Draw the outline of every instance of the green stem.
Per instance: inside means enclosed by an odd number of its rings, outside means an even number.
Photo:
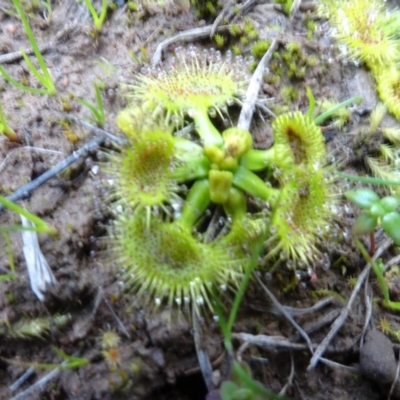
[[[314,121],[316,125],[320,125],[322,122],[330,117],[336,112],[340,109],[346,107],[351,104],[356,103],[360,104],[362,101],[362,97],[360,96],[355,96],[351,98],[346,100],[339,104],[338,104],[320,115],[314,119]]]
[[[247,193],[255,197],[261,198],[262,200],[269,201],[273,203],[276,201],[279,196],[279,190],[269,187],[266,184],[262,179],[252,172],[246,169],[241,166],[235,171],[233,178],[233,185],[237,187]]]
[[[194,180],[206,178],[210,169],[210,164],[209,160],[205,157],[200,158],[191,160],[175,168],[171,174],[171,179],[175,180],[176,182],[181,183]]]
[[[315,99],[311,89],[309,88],[311,87],[307,87],[306,90],[307,95],[309,102],[309,108],[306,115],[311,119],[315,108]]]
[[[400,181],[388,180],[377,178],[367,176],[367,177],[353,175],[341,172],[336,172],[339,177],[353,181],[366,183],[378,185],[393,186],[400,186]]]
[[[8,126],[5,116],[2,109],[1,102],[0,105],[0,133],[2,133],[6,136],[7,136],[9,140],[14,141],[19,141],[19,137],[18,136],[13,129]]]
[[[269,148],[271,149],[265,150],[251,149],[246,152],[240,159],[240,165],[245,168],[251,171],[259,171],[264,170],[267,166],[271,164],[275,155],[275,151],[274,147]]]
[[[7,81],[18,89],[19,89],[26,92],[37,94],[50,94],[47,89],[34,88],[32,87],[26,86],[22,84],[16,80],[11,77],[1,65],[0,66],[0,72]]]
[[[364,258],[371,266],[371,267],[374,272],[381,290],[383,297],[381,304],[383,307],[396,311],[400,311],[400,302],[394,302],[390,300],[389,290],[388,289],[387,284],[381,271],[379,267],[376,262],[372,259],[365,248],[360,241],[356,238],[356,244],[358,248],[362,254]]]
[[[22,54],[25,60],[25,61],[29,60],[28,64],[32,72],[46,88],[46,93],[49,95],[56,95],[56,89],[53,82],[44,60],[36,41],[25,14],[23,10],[19,0],[13,0],[13,3],[19,15],[24,27],[26,33],[33,49],[36,57],[43,73],[43,75],[40,74],[33,65],[28,58],[28,57],[23,51]],[[27,87],[24,86],[25,90],[27,91]]]
[[[219,131],[215,127],[210,120],[206,110],[202,109],[191,109],[192,114],[191,115],[195,123],[195,127],[199,135],[203,142],[203,145],[206,146],[215,145],[220,146],[224,143],[221,135]]]
[[[206,209],[210,203],[210,198],[209,183],[207,179],[203,179],[195,182],[191,188],[187,197],[184,205],[182,211],[180,220],[184,223],[182,224],[187,227],[191,230],[196,222]]]

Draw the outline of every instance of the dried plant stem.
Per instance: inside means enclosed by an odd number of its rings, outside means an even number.
[[[319,361],[323,353],[324,353],[331,341],[343,325],[349,314],[353,304],[364,282],[368,275],[371,268],[371,264],[367,264],[364,269],[359,276],[355,286],[351,295],[346,305],[341,312],[339,316],[335,321],[332,326],[330,331],[315,351],[310,361],[307,371],[312,371],[315,367]],[[381,256],[394,242],[390,239],[386,239],[382,244],[377,250],[372,260],[375,260]]]
[[[179,42],[190,42],[200,39],[208,37],[210,34],[212,29],[212,25],[208,25],[203,27],[187,30],[180,33],[175,36],[169,38],[164,40],[158,45],[154,54],[151,60],[151,65],[155,66],[159,64],[161,60],[163,50],[170,45]],[[217,29],[218,33],[227,30],[230,26],[222,26]]]

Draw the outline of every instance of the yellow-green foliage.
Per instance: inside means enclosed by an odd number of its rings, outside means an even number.
[[[386,65],[397,60],[399,56],[399,47],[397,42],[394,37],[399,23],[399,12],[390,12],[386,9],[384,1],[378,0],[324,0],[320,8],[321,12],[328,16],[331,22],[337,29],[336,37],[348,47],[349,55],[366,63],[371,67],[377,65]]]
[[[400,40],[398,36],[400,25],[400,11],[389,10],[384,2],[380,0],[325,0],[320,2],[319,10],[321,16],[328,16],[330,22],[336,29],[336,39],[346,45],[348,55],[353,58],[366,64],[370,69],[376,80],[379,96],[393,115],[400,120],[400,74],[397,69],[400,61]]]
[[[262,58],[269,48],[271,43],[269,40],[259,40],[252,46],[251,51],[252,55],[258,60]]]
[[[213,39],[217,47],[220,48],[224,46],[225,42],[225,40],[223,36],[219,34],[216,34]]]
[[[281,4],[282,4],[284,8],[284,12],[288,15],[289,15],[293,2],[293,0],[276,0],[276,3]]]
[[[194,7],[196,11],[196,15],[198,18],[202,18],[210,16],[215,16],[220,10],[221,9],[221,5],[220,1],[216,0],[191,0],[191,2]]]

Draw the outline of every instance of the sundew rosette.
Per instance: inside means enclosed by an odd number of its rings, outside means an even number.
[[[239,102],[244,92],[248,78],[246,72],[247,68],[242,58],[234,58],[230,55],[223,59],[219,51],[212,50],[201,50],[192,46],[187,48],[176,48],[176,56],[170,65],[144,69],[142,73],[135,77],[136,81],[128,86],[129,92],[128,97],[132,100],[133,106],[139,105],[148,112],[149,117],[161,114],[167,122],[182,122],[186,116],[194,120],[196,130],[205,145],[222,144],[222,137],[210,120],[210,116],[222,115],[227,106]]]

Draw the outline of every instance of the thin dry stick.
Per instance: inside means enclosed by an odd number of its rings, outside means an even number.
[[[357,296],[357,295],[370,271],[371,265],[367,264],[366,266],[359,276],[357,282],[349,299],[348,302],[341,312],[339,316],[332,325],[331,329],[327,336],[323,340],[318,347],[314,353],[310,361],[307,371],[313,370],[324,352],[334,337],[343,325],[348,315]],[[373,257],[374,261],[381,256],[383,252],[387,250],[392,244],[394,242],[390,239],[386,239],[378,249]]]
[[[59,374],[61,370],[60,368],[56,368],[50,372],[46,375],[41,378],[41,379],[24,391],[13,397],[9,400],[25,400],[30,398],[34,398],[33,396],[36,391],[42,391],[47,383],[56,378]],[[67,361],[64,361],[61,365],[67,363]]]
[[[232,333],[232,338],[236,339],[243,342],[239,349],[237,354],[241,357],[243,352],[250,346],[248,345],[253,345],[265,348],[273,348],[276,350],[286,350],[299,351],[310,350],[308,345],[304,343],[296,343],[291,341],[284,337],[280,336],[271,336],[259,334],[260,335],[254,335],[242,332],[238,333]],[[353,345],[339,348],[333,346],[327,349],[328,353],[337,354],[347,354],[351,349]],[[316,349],[319,345],[316,343],[311,343],[312,349]]]
[[[360,343],[360,347],[362,347],[364,342],[364,338],[370,322],[372,314],[372,296],[370,288],[368,283],[368,279],[366,279],[364,287],[364,298],[365,302],[366,312],[365,320],[361,335]]]
[[[80,119],[70,114],[51,108],[50,109],[50,110],[57,113],[61,115],[66,119],[75,123],[76,124],[80,125],[85,128],[92,131],[96,134],[100,136],[103,135],[119,145],[123,145],[127,143],[127,141],[123,138],[117,136],[94,125]]]
[[[45,153],[55,154],[60,155],[66,155],[63,152],[49,149],[39,148],[31,146],[26,146],[24,147],[20,147],[13,150],[9,152],[3,161],[1,162],[0,167],[0,174],[3,169],[4,169],[6,165],[9,161],[9,159],[18,153],[28,150],[32,152]]]
[[[287,340],[286,338],[279,336],[255,335],[250,334],[241,332],[242,333],[232,333],[232,338],[237,339],[246,343],[262,347],[272,348],[276,349],[297,350],[306,350],[310,348],[307,345],[302,343],[294,343]],[[241,353],[248,347],[241,348]],[[311,343],[311,348],[317,346]]]
[[[9,386],[9,390],[11,391],[15,391],[16,390],[22,385],[35,373],[35,369],[33,367],[29,367],[13,384]]]
[[[395,389],[396,385],[398,381],[400,369],[400,360],[398,360],[396,371],[396,374],[394,380],[392,384],[388,395],[387,400],[390,400],[393,393]]]
[[[309,335],[313,333],[318,331],[325,326],[332,323],[338,316],[340,313],[341,309],[334,309],[320,319],[310,325],[306,327],[304,327],[305,332]],[[297,331],[296,333],[290,336],[289,339],[290,341],[295,342],[299,341],[301,338],[300,334]]]
[[[321,357],[320,360],[321,362],[330,367],[334,369],[339,369],[347,372],[351,374],[355,374],[359,375],[360,372],[358,368],[348,366],[335,362],[331,360],[327,359]]]
[[[203,333],[199,323],[199,318],[194,305],[193,304],[192,310],[193,332],[194,339],[197,356],[204,381],[207,387],[208,391],[214,390],[214,385],[212,379],[212,374],[213,372],[211,363],[204,345]]]
[[[93,149],[98,147],[103,143],[105,139],[104,134],[92,140],[81,148],[73,153],[54,167],[51,169],[45,172],[33,181],[32,181],[16,190],[13,194],[7,197],[7,199],[13,202],[21,199],[26,197],[34,190],[61,172],[70,165],[75,162],[83,156]],[[4,205],[0,205],[0,212],[4,211],[5,209]]]
[[[49,50],[57,48],[57,43],[66,36],[70,35],[74,29],[74,27],[70,25],[60,32],[55,36],[55,40],[47,43],[39,47],[39,49],[42,54]],[[16,52],[8,53],[0,56],[0,64],[11,63],[19,60],[23,58],[21,50]],[[28,55],[34,54],[33,48],[29,48],[23,51]]]
[[[284,387],[283,387],[279,393],[279,396],[284,396],[289,388],[292,386],[293,382],[294,374],[295,372],[293,355],[294,354],[290,353],[291,365],[291,369],[290,374],[288,378],[288,380]]]
[[[238,128],[242,129],[249,130],[255,108],[255,105],[257,100],[261,85],[265,68],[265,67],[271,58],[277,47],[279,42],[276,37],[272,42],[268,50],[264,55],[260,61],[252,77],[246,93],[245,99],[240,113],[238,124]]]
[[[313,346],[311,341],[309,337],[305,331],[301,328],[293,318],[283,307],[278,301],[272,293],[263,283],[257,274],[254,274],[258,282],[268,296],[272,302],[274,306],[281,310],[282,315],[286,318],[305,340],[311,353],[313,353]]]
[[[282,39],[281,37],[277,36],[273,40],[269,48],[260,61],[251,79],[240,114],[238,124],[238,128],[249,130],[255,108],[255,106],[261,86],[262,81],[265,68]],[[294,0],[290,12],[290,19],[292,19],[294,15],[298,10],[301,4],[301,0]]]
[[[115,319],[116,320],[121,332],[129,339],[131,339],[131,337],[127,329],[123,323],[117,315],[105,297],[103,297],[103,300],[106,305]]]
[[[165,48],[170,45],[177,42],[191,42],[197,39],[207,38],[209,36],[212,29],[212,25],[208,25],[203,27],[187,30],[180,33],[159,43],[151,61],[151,65],[154,67],[160,63],[162,57],[162,53]],[[217,29],[218,33],[227,30],[230,26],[222,26]]]
[[[214,36],[217,29],[222,20],[225,19],[227,22],[232,16],[232,11],[233,7],[236,2],[236,0],[228,0],[224,5],[223,9],[221,11],[215,20],[213,24],[210,32],[210,36],[211,38]]]
[[[391,266],[396,265],[400,263],[400,254],[398,255],[397,255],[388,261],[385,266],[385,271],[387,271]]]
[[[312,313],[320,310],[330,305],[335,304],[337,300],[336,300],[334,296],[330,296],[322,299],[313,305],[313,306],[305,308],[295,308],[287,306],[282,306],[283,309],[293,316],[300,316]],[[271,313],[276,315],[280,315],[280,308],[279,310],[272,307],[269,311]]]

